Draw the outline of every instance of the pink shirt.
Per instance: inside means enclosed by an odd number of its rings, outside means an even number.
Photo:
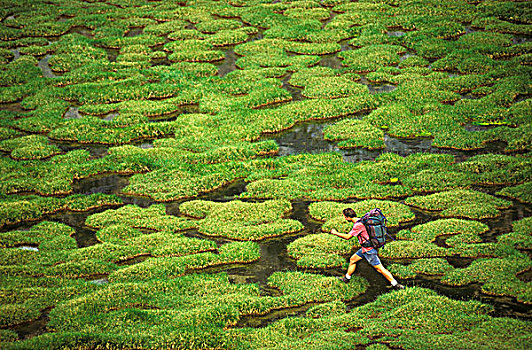
[[[348,234],[354,237],[357,237],[360,244],[364,242],[369,241],[369,236],[364,225],[363,224],[359,222],[355,222],[352,229],[351,230]],[[369,251],[375,248],[369,247],[362,247],[362,252],[364,253]]]

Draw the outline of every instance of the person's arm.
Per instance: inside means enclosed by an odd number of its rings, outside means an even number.
[[[330,232],[332,234],[347,240],[351,239],[353,236],[349,234],[345,233],[338,232],[337,230],[333,228]]]

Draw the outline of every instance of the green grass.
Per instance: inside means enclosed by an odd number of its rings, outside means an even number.
[[[338,148],[366,148],[370,150],[385,148],[384,139],[384,132],[374,126],[363,120],[353,119],[345,119],[324,129],[324,139],[332,141],[338,141]]]
[[[297,260],[297,265],[300,267],[314,268],[315,269],[320,268],[343,267],[345,264],[345,256],[351,252],[354,242],[339,239],[336,237],[327,233],[311,234],[297,239],[287,246],[288,255]]]
[[[489,226],[483,223],[475,221],[460,219],[440,219],[416,226],[408,230],[401,231],[397,234],[397,238],[408,240],[434,242],[438,236],[445,235],[467,234],[480,235],[489,231]]]
[[[122,224],[134,228],[157,230],[179,231],[189,229],[195,227],[196,223],[188,219],[167,215],[163,204],[157,204],[144,209],[135,205],[127,205],[117,209],[110,209],[100,213],[90,215],[86,221],[86,225],[96,228],[103,228],[115,224]]]
[[[298,221],[284,218],[289,214],[292,208],[290,202],[278,200],[276,201],[267,201],[260,203],[249,203],[238,201],[233,201],[225,203],[220,203],[200,201],[194,201],[186,202],[180,205],[180,213],[202,219],[197,223],[198,231],[203,234],[210,236],[217,236],[240,240],[250,240],[254,241],[279,236],[285,234],[297,232],[303,229],[303,225]]]
[[[469,190],[455,190],[444,192],[433,194],[434,195],[410,197],[404,203],[428,210],[439,211],[441,216],[445,217],[466,218],[474,219],[493,218],[500,215],[500,209],[505,209],[511,207],[511,202],[488,195],[480,192]]]
[[[511,187],[507,187],[496,193],[499,195],[518,200],[518,201],[529,204],[532,204],[532,185],[531,181],[523,184]]]

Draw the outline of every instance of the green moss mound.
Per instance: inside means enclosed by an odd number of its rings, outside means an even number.
[[[519,343],[528,337],[520,336],[521,332],[527,333],[530,327],[529,322],[507,318],[494,318],[488,315],[492,308],[476,301],[456,301],[440,296],[429,290],[420,288],[409,288],[404,291],[384,294],[372,303],[355,308],[353,312],[340,315],[335,314],[316,319],[304,317],[287,318],[276,322],[263,329],[245,329],[234,334],[235,338],[244,336],[244,346],[260,349],[268,347],[272,348],[286,348],[290,346],[302,346],[350,348],[372,344],[371,348],[379,349],[394,345],[418,348],[428,348],[427,344],[437,347],[443,343],[452,345],[451,349],[474,345],[481,349],[486,349],[492,346],[493,339],[484,327],[491,329],[501,327],[495,334],[495,341],[502,346],[510,341],[503,335],[509,332],[512,344],[517,348],[523,348]],[[262,339],[267,336],[267,345]]]
[[[388,219],[387,227],[397,227],[414,219],[416,215],[405,205],[397,202],[382,200],[367,200],[354,203],[340,203],[328,201],[313,203],[309,206],[309,213],[313,219],[326,222],[322,228],[323,231],[329,232],[331,228],[335,228],[341,231],[349,231],[353,224],[346,222],[341,211],[346,208],[353,208],[360,217],[370,210],[376,208],[380,208]]]
[[[166,209],[164,205],[153,205],[145,209],[134,205],[127,205],[117,209],[110,209],[101,213],[90,215],[86,221],[86,225],[96,228],[101,228],[116,224],[122,224],[134,228],[157,230],[179,231],[195,227],[195,223],[193,221],[168,215],[166,215]]]
[[[342,267],[345,263],[345,255],[352,251],[353,242],[342,240],[328,234],[325,233],[321,234],[311,234],[298,239],[288,245],[287,249],[289,256],[297,260],[298,267],[315,268],[313,269],[321,268]]]
[[[70,237],[74,235],[75,231],[70,227],[66,225],[54,222],[44,221],[36,225],[32,226],[30,230],[26,231],[20,231],[22,230],[5,232],[0,235],[0,244],[2,247],[31,246],[40,246],[40,244],[51,241],[61,236]],[[76,247],[74,239],[73,241],[75,247]]]
[[[501,199],[479,192],[468,190],[455,190],[435,194],[427,196],[421,196],[411,197],[405,200],[405,203],[428,210],[440,211],[440,215],[445,217],[468,218],[475,219],[492,218],[500,215],[500,209],[505,209],[511,207],[511,202]]]
[[[487,294],[512,296],[516,297],[519,302],[530,304],[531,302],[530,286],[531,282],[524,282],[517,278],[517,274],[531,268],[531,263],[529,258],[522,255],[511,255],[503,258],[480,259],[473,261],[469,267],[461,269],[456,269],[449,272],[442,278],[442,282],[451,285],[464,285],[475,282],[482,284],[482,291]]]
[[[517,221],[513,222],[513,232],[498,237],[498,241],[504,244],[508,244],[519,249],[532,249],[532,243],[530,223],[532,222],[532,218],[528,217]]]
[[[524,203],[532,204],[532,182],[528,182],[523,184],[511,187],[507,187],[497,192],[497,195],[501,195],[510,198],[518,200]]]
[[[6,140],[0,142],[0,150],[11,152],[11,157],[18,160],[39,159],[44,159],[60,153],[62,152],[57,146],[48,144],[48,140],[45,136],[39,135],[32,135]]]
[[[389,269],[391,273],[399,278],[415,278],[418,274],[431,275],[437,275],[441,276],[450,271],[454,269],[454,267],[448,263],[447,259],[441,258],[422,258],[424,259],[419,259],[412,263],[406,266],[398,264],[392,264]]]
[[[75,195],[63,198],[43,197],[33,195],[27,196],[5,196],[0,202],[0,226],[8,225],[26,221],[31,221],[39,219],[45,215],[64,210],[79,211],[85,211],[96,208],[117,205],[122,203],[121,199],[114,195],[98,194],[92,194],[90,195]]]
[[[338,148],[366,148],[370,150],[385,148],[384,139],[384,132],[368,123],[363,120],[353,119],[345,119],[329,127],[324,130],[324,139],[332,141],[338,141]]]
[[[397,234],[397,238],[409,240],[424,241],[431,242],[435,241],[438,236],[445,235],[468,234],[480,235],[487,232],[489,229],[488,225],[480,222],[461,219],[440,219],[416,226],[408,230],[401,231]]]
[[[180,209],[181,213],[203,219],[197,223],[198,232],[211,236],[217,236],[240,240],[260,240],[285,234],[297,232],[303,229],[303,225],[298,221],[284,218],[292,209],[291,204],[287,201],[276,200],[278,201],[266,201],[262,203],[249,203],[238,201],[233,201],[226,203],[222,203],[199,201],[186,202],[180,205]]]
[[[372,45],[360,49],[349,51],[343,51],[337,55],[343,60],[343,65],[348,67],[355,72],[368,72],[377,70],[381,66],[392,66],[397,65],[400,61],[400,54],[405,52],[404,48],[396,45]]]

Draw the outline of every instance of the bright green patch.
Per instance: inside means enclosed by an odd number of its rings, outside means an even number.
[[[449,271],[453,270],[455,268],[447,262],[444,258],[431,258],[429,259],[419,259],[410,264],[405,266],[403,265],[395,264],[391,265],[389,269],[391,273],[399,278],[415,278],[417,274],[434,275],[443,275]]]
[[[439,236],[445,235],[468,234],[480,235],[488,231],[489,229],[488,225],[480,222],[460,219],[442,219],[433,221],[420,225],[415,226],[409,230],[405,230],[401,231],[397,234],[397,238],[409,240],[433,242]]]
[[[366,148],[371,150],[376,149],[381,149],[385,147],[384,140],[384,132],[370,124],[364,120],[352,119],[345,119],[324,129],[324,139],[332,141],[340,141],[337,146],[340,148]]]
[[[298,239],[288,245],[287,249],[289,256],[297,260],[297,265],[300,267],[315,268],[313,269],[321,268],[342,267],[345,263],[345,257],[352,249],[354,242],[347,241],[326,233],[320,234],[311,234]]]
[[[117,209],[110,209],[101,213],[94,214],[88,217],[86,221],[86,225],[96,228],[101,228],[116,224],[123,224],[133,228],[149,229],[154,230],[158,230],[179,231],[196,227],[196,223],[187,219],[166,215],[164,204],[157,204],[144,209],[135,205],[127,205]]]
[[[222,203],[199,201],[192,201],[184,203],[180,206],[181,213],[203,219],[197,223],[198,231],[209,236],[219,236],[232,239],[245,240],[260,240],[266,238],[278,236],[289,233],[293,233],[303,229],[303,225],[299,222],[295,220],[282,218],[291,211],[291,204],[287,201],[282,201],[268,201],[261,203],[249,203],[238,201],[233,201],[226,203]]]
[[[507,187],[497,192],[497,195],[501,195],[510,198],[518,200],[524,203],[532,204],[532,182],[528,182],[523,184],[512,187]]]
[[[511,202],[488,195],[480,192],[469,190],[453,190],[451,191],[437,193],[432,195],[411,197],[405,200],[406,204],[422,208],[427,210],[440,211],[440,216],[449,217],[479,219],[497,217],[500,213],[500,209],[505,209],[511,207]]]

